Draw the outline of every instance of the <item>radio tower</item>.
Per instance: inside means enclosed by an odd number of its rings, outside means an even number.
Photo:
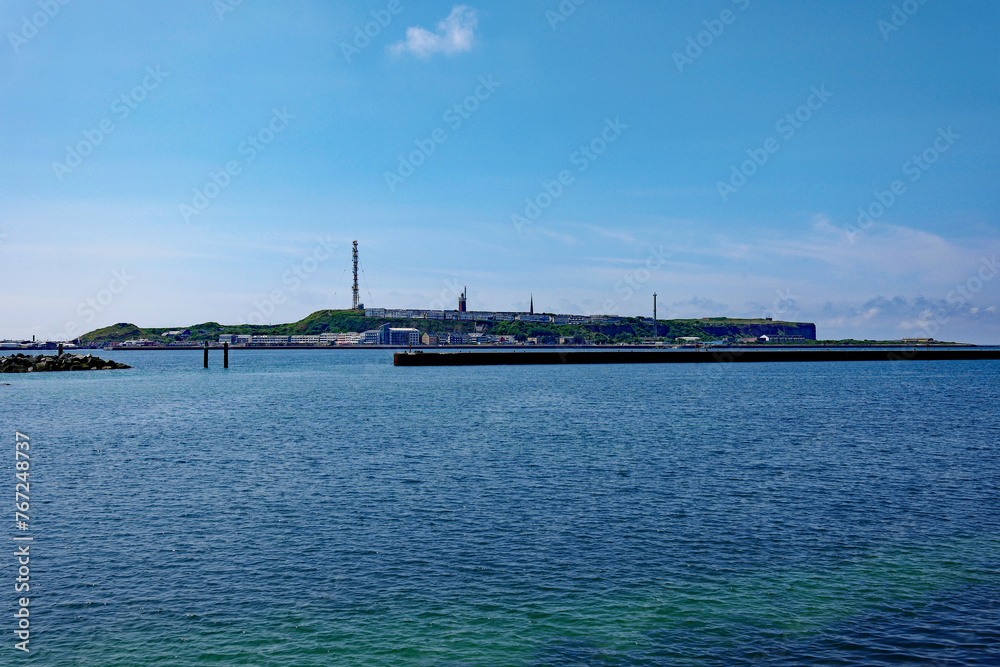
[[[359,264],[358,256],[358,241],[353,241],[353,301],[352,310],[358,310],[359,304],[358,266]]]

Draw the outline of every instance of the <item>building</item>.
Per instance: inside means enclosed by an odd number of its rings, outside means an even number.
[[[127,340],[119,344],[120,347],[147,347],[160,345],[161,343],[147,339],[141,338],[142,339]]]
[[[289,336],[285,335],[255,335],[251,337],[250,344],[254,346],[259,346],[263,347],[285,345],[289,344]]]
[[[387,323],[383,325],[377,330],[378,336],[378,344],[383,345],[406,346],[420,345],[420,331],[414,328],[396,328]]]
[[[490,334],[478,333],[473,333],[468,335],[469,337],[470,344],[485,345],[495,344],[496,340],[496,336]]]
[[[363,345],[380,345],[381,330],[368,330],[360,334],[361,337],[359,343]]]
[[[440,340],[437,334],[424,333],[421,338],[421,344],[431,346],[436,346],[440,344]]]
[[[347,332],[349,333],[342,333],[336,334],[336,345],[357,345],[361,343],[363,335],[359,333]]]
[[[397,346],[419,346],[421,343],[421,336],[419,330],[412,328],[388,328],[387,344]]]
[[[232,344],[236,342],[236,335],[232,334],[223,334],[219,336],[219,343],[227,343]]]
[[[316,346],[320,344],[320,335],[292,335],[290,338],[290,343],[297,345],[307,345]]]
[[[467,287],[464,287],[462,293],[459,297],[458,306],[458,311],[462,313],[467,312]]]
[[[333,333],[324,333],[319,336],[320,345],[333,345],[337,343],[337,338],[339,334]]]

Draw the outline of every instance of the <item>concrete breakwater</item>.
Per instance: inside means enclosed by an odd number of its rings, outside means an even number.
[[[14,373],[101,370],[130,369],[128,365],[98,358],[91,355],[64,354],[58,355],[39,355],[33,356],[21,354],[16,354],[6,357],[0,357],[0,373]]]
[[[667,350],[537,351],[512,351],[426,353],[420,352],[394,353],[394,366],[526,365],[547,364],[618,364],[641,363],[729,363],[762,362],[861,361],[949,360],[1000,359],[1000,348],[953,348],[949,349],[864,349],[770,350],[748,349]]]

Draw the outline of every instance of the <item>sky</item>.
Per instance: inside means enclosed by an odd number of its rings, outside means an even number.
[[[816,323],[820,339],[930,337],[1000,345],[1000,124],[1000,5],[989,0],[815,1],[710,0],[697,2],[572,0],[366,1],[175,0],[171,1],[3,0],[0,17],[0,338],[66,339],[120,321],[150,326],[293,322],[319,309],[351,307],[351,241],[360,242],[362,303],[370,307],[455,309],[459,292],[467,285],[470,310],[528,310],[581,314],[651,315],[655,291],[659,318],[763,317]]]

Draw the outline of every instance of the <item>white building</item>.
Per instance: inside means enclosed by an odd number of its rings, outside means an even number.
[[[306,345],[310,345],[315,346],[320,344],[320,335],[292,335],[290,339],[291,344]]]
[[[336,336],[335,343],[338,345],[357,345],[361,343],[362,339],[362,333],[355,333],[349,332],[347,333],[341,333],[334,335]]]
[[[287,345],[289,342],[289,336],[285,335],[253,335],[250,342],[254,345],[266,346],[279,345]]]
[[[141,347],[157,345],[161,345],[161,343],[152,341],[148,339],[142,338],[143,339],[127,340],[119,344],[120,347]]]

